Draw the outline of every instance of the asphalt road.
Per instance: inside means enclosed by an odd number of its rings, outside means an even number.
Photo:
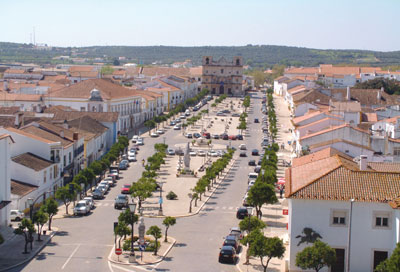
[[[242,142],[247,145],[247,158],[238,158],[227,178],[197,216],[182,218],[177,219],[177,224],[169,229],[169,234],[177,239],[177,243],[164,261],[156,265],[144,267],[122,266],[109,263],[108,258],[114,242],[113,229],[113,222],[117,221],[120,211],[114,209],[114,198],[120,193],[120,189],[124,183],[131,183],[139,178],[143,169],[140,161],[153,153],[153,143],[163,142],[163,137],[145,139],[145,145],[141,147],[138,156],[138,162],[132,164],[128,170],[124,171],[116,187],[112,188],[104,200],[97,200],[98,205],[89,216],[67,218],[55,220],[53,225],[61,229],[39,255],[27,264],[16,268],[10,271],[133,271],[236,271],[236,266],[228,264],[219,264],[218,259],[219,249],[223,242],[223,237],[229,233],[229,229],[239,223],[235,216],[236,208],[240,206],[247,187],[247,176],[254,168],[247,165],[250,159],[258,160],[258,157],[251,158],[251,150],[255,148],[260,149],[261,137],[260,124],[253,124],[254,116],[260,117],[261,101],[261,93],[253,94],[252,106],[249,111],[247,138],[243,141],[232,141],[232,146],[238,147]],[[166,143],[172,146],[183,142],[182,132],[169,129],[165,135]],[[146,227],[153,225],[162,226],[162,219],[155,219],[145,218]],[[227,143],[227,141],[219,140],[213,140],[213,142]]]

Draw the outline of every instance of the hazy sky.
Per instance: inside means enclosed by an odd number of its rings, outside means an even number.
[[[182,46],[262,44],[295,46],[326,49],[367,49],[383,51],[391,51],[400,50],[400,0],[234,0],[67,0],[0,0],[0,10],[2,25],[0,29],[0,41],[29,43],[35,26],[36,43],[45,43],[55,46],[124,45],[171,45]]]

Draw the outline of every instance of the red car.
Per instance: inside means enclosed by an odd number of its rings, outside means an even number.
[[[210,139],[211,137],[210,133],[206,132],[204,132],[202,136],[206,138],[206,139]]]
[[[236,135],[230,135],[229,138],[231,140],[236,140],[237,139]]]
[[[121,193],[124,194],[129,194],[130,192],[131,185],[127,184],[124,184],[121,190]]]

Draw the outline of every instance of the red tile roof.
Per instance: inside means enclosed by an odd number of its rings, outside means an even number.
[[[292,167],[296,167],[309,163],[330,157],[337,154],[350,160],[353,158],[349,156],[336,149],[331,147],[327,147],[314,153],[312,153],[308,155],[302,156],[298,158],[294,158],[292,162]]]

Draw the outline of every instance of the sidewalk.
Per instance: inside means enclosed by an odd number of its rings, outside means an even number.
[[[30,248],[30,244],[28,244],[28,254],[23,254],[25,242],[24,236],[12,234],[6,239],[4,243],[0,245],[0,272],[8,270],[25,263],[29,261],[35,257],[51,240],[58,230],[57,228],[53,227],[51,232],[47,228],[47,224],[42,228],[47,231],[46,235],[41,235],[41,241],[37,241],[37,234],[34,234],[34,239],[32,250],[31,252]]]
[[[135,262],[129,262],[130,251],[125,251],[119,256],[115,254],[115,245],[113,248],[108,258],[109,261],[117,264],[128,265],[136,264],[137,265],[145,265],[154,264],[162,261],[176,243],[176,239],[168,235],[168,242],[164,242],[164,235],[158,240],[160,243],[160,247],[158,250],[157,255],[154,255],[154,252],[148,252],[144,251],[143,253],[135,250]],[[145,236],[152,239],[155,239],[150,236]],[[121,241],[121,245],[124,243]]]

